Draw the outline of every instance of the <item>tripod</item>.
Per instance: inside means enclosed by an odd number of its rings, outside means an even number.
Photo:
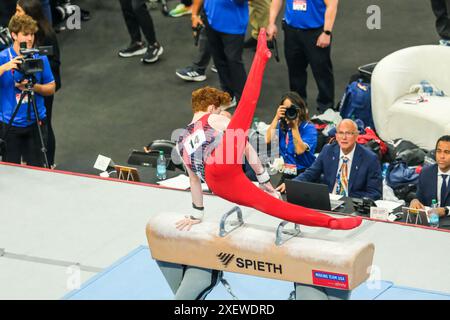
[[[49,165],[47,157],[47,150],[44,143],[42,132],[41,128],[42,122],[39,118],[39,114],[37,109],[33,87],[36,82],[34,75],[30,75],[25,78],[29,81],[25,85],[25,90],[21,94],[19,100],[9,121],[7,125],[3,135],[0,140],[0,151],[3,161],[6,157],[7,153],[7,149],[6,140],[15,118],[20,108],[25,97],[27,98],[28,114],[30,111],[30,105],[32,108],[32,110],[35,116],[37,129],[38,131],[41,147],[41,151],[43,155],[44,165],[45,168],[49,168]]]

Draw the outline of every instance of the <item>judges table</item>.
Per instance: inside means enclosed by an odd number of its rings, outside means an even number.
[[[370,217],[369,213],[365,213],[358,211],[355,203],[358,199],[353,198],[349,197],[342,197],[340,201],[344,201],[343,205],[342,205],[332,212],[335,213],[352,215],[356,215],[369,218]],[[140,181],[144,183],[155,184],[159,181],[156,175],[156,168],[152,167],[142,166],[131,166],[136,168],[139,174]],[[405,205],[400,205],[392,211],[393,214],[397,214],[397,218],[394,222],[406,223],[406,217],[402,214],[402,208]],[[450,216],[440,217],[440,223],[439,228],[442,229],[450,230]],[[185,172],[177,168],[174,170],[167,170],[167,179],[173,178]],[[271,182],[273,186],[277,186],[280,182],[282,178],[282,174],[276,174],[271,176]],[[286,196],[284,193],[282,196],[283,200],[286,200]],[[113,178],[117,178],[114,172],[111,176]]]

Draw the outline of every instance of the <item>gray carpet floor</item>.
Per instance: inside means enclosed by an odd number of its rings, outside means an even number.
[[[197,51],[193,44],[189,16],[174,18],[165,17],[158,11],[151,11],[156,28],[157,36],[165,51],[160,60],[155,65],[142,65],[138,57],[125,59],[117,57],[118,50],[130,42],[117,0],[82,0],[74,2],[91,11],[92,20],[82,23],[80,30],[64,31],[58,35],[62,52],[62,89],[56,94],[53,121],[57,142],[56,162],[59,169],[85,173],[99,173],[92,167],[98,154],[110,157],[117,163],[125,164],[131,150],[138,149],[155,139],[169,139],[173,130],[183,126],[191,120],[190,97],[192,91],[204,85],[219,86],[218,77],[208,69],[206,82],[188,83],[175,76],[175,69],[190,64]],[[437,43],[438,39],[434,26],[434,18],[429,1],[423,0],[346,0],[340,2],[338,17],[335,25],[332,51],[335,74],[337,104],[344,91],[350,76],[356,72],[358,66],[380,60],[387,55],[402,48],[418,45]],[[282,35],[279,40],[281,63],[272,59],[268,65],[256,114],[263,121],[268,122],[272,120],[282,94],[289,90]],[[366,11],[370,5],[378,5],[381,10],[381,30],[369,30],[366,24],[369,15]],[[308,85],[311,113],[315,112],[314,100],[317,93],[315,82],[310,75]],[[244,60],[248,71],[254,52],[247,49],[244,54]],[[171,0],[168,5],[173,8],[178,1]]]

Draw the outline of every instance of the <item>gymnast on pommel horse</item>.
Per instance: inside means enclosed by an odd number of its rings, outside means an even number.
[[[341,230],[348,230],[358,227],[362,221],[360,217],[337,218],[306,208],[288,203],[281,200],[271,184],[269,175],[259,160],[254,149],[237,132],[245,132],[249,129],[260,93],[264,71],[271,54],[267,46],[265,30],[261,29],[256,52],[252,65],[241,99],[231,120],[220,113],[222,105],[229,103],[230,97],[227,93],[208,87],[202,88],[193,92],[192,97],[193,119],[177,142],[177,148],[189,175],[192,199],[192,207],[182,220],[177,222],[176,227],[179,231],[189,231],[193,225],[201,223],[204,215],[203,198],[201,182],[205,182],[214,194],[239,205],[247,206],[281,219],[303,225]],[[204,299],[220,280],[222,271],[180,265],[158,261],[160,267],[177,299]],[[244,154],[257,174],[259,187],[253,184],[246,176],[241,167]],[[316,290],[316,287],[297,285],[297,292],[303,290],[306,295],[308,290]],[[345,291],[337,290],[336,298],[345,298]],[[333,297],[329,290],[326,295]]]

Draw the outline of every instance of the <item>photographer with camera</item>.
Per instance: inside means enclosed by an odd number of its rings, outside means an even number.
[[[14,15],[10,21],[9,26],[14,42],[12,46],[0,52],[0,134],[6,142],[6,153],[2,157],[3,161],[21,164],[21,158],[26,159],[28,165],[39,166],[44,166],[46,158],[43,153],[39,128],[44,139],[46,138],[46,110],[44,104],[44,96],[49,96],[55,94],[55,83],[47,57],[41,55],[37,49],[33,50],[35,35],[38,30],[37,22],[27,15]],[[32,101],[28,101],[29,96],[34,97],[39,121],[37,121]],[[22,91],[32,92],[32,95],[23,95]],[[11,128],[7,131],[8,124],[12,119]],[[17,114],[13,117],[17,107]]]
[[[282,182],[286,179],[290,179],[294,178],[311,166],[315,159],[314,153],[317,145],[317,131],[314,126],[309,120],[308,111],[304,101],[296,92],[289,92],[282,97],[280,106],[278,107],[277,112],[266,134],[266,144],[271,143],[274,135],[278,136],[279,142],[279,152],[284,161],[285,165]]]

